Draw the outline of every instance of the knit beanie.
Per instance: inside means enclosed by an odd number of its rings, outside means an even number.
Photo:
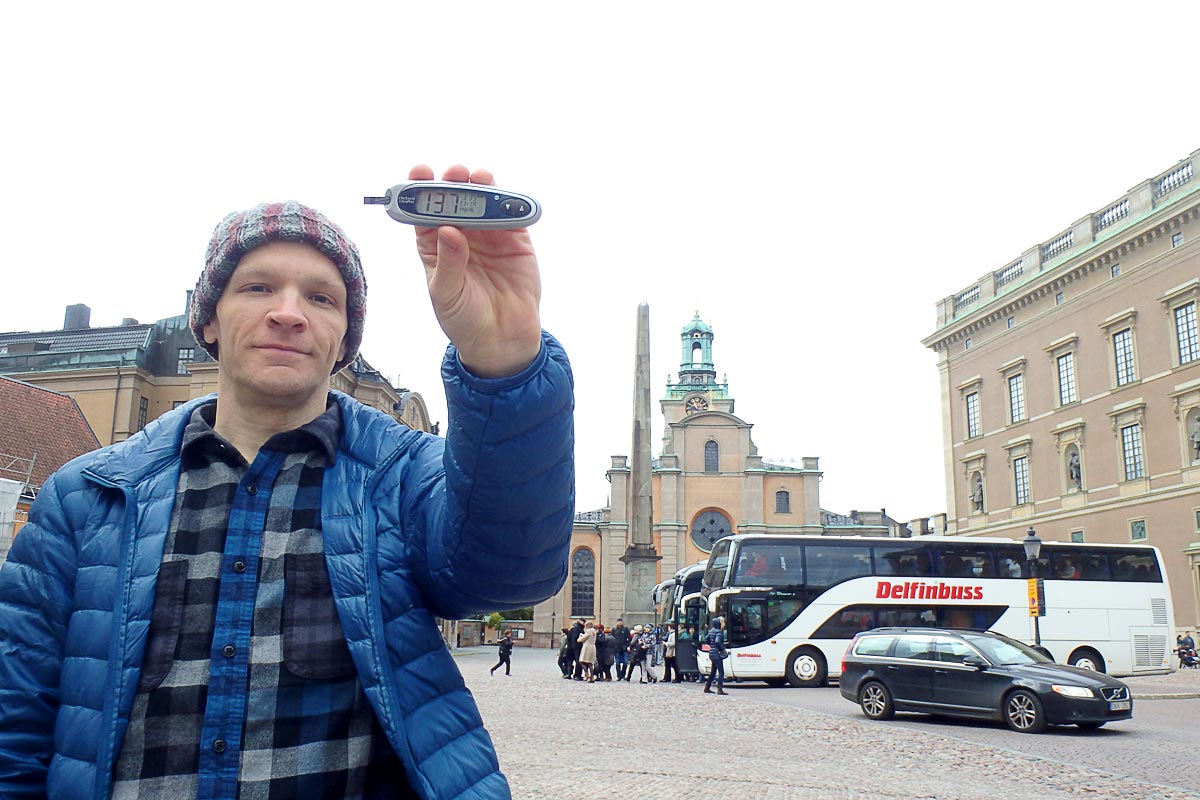
[[[191,298],[189,324],[197,341],[214,359],[218,359],[218,344],[205,341],[203,329],[213,319],[218,301],[241,258],[249,251],[273,241],[292,241],[308,244],[330,259],[339,270],[346,285],[347,301],[347,331],[345,337],[345,356],[332,367],[335,374],[355,359],[363,335],[367,287],[357,248],[346,236],[342,229],[318,211],[294,201],[280,203],[261,204],[249,210],[229,214],[217,225],[207,249],[204,268]]]

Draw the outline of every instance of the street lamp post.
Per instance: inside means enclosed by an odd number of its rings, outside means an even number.
[[[1026,537],[1021,541],[1026,555],[1030,578],[1036,582],[1037,578],[1037,560],[1040,554],[1042,542],[1036,535],[1032,525],[1028,530]],[[1039,613],[1034,615],[1035,627],[1035,646],[1041,648],[1040,631],[1040,608]],[[1034,603],[1038,602],[1035,595]]]
[[[556,611],[552,611],[551,620],[551,625],[549,641],[550,641],[550,648],[553,649],[558,638],[558,631],[556,625]]]

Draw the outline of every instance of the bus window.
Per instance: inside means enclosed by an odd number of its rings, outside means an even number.
[[[1044,577],[1066,580],[1074,580],[1081,579],[1083,574],[1078,554],[1070,551],[1057,550],[1050,553],[1050,566],[1049,573]]]
[[[996,577],[996,572],[990,548],[984,547],[943,546],[938,548],[939,552],[939,574],[943,577],[960,577],[965,578]]]
[[[848,609],[875,608],[878,627],[936,627],[943,628],[989,630],[1007,610],[1007,606],[953,606],[947,605],[925,606],[897,606],[891,605],[869,606],[850,606]]]
[[[1162,578],[1154,552],[1150,550],[1127,551],[1121,550],[1110,550],[1110,555],[1113,579],[1117,581],[1140,582],[1161,582]]]
[[[1023,547],[1018,544],[996,544],[994,548],[999,577],[1023,578],[1027,576],[1026,561]],[[1041,578],[1047,578],[1052,577],[1050,570],[1049,553],[1050,548],[1044,547],[1038,560],[1037,575]]]
[[[1085,551],[1077,554],[1076,559],[1080,572],[1080,578],[1084,580],[1110,580],[1110,573],[1108,560],[1104,554],[1091,551]]]
[[[812,636],[816,639],[850,639],[857,633],[875,628],[873,616],[868,606],[852,606],[837,612],[824,622]]]
[[[738,562],[731,584],[735,586],[801,586],[804,582],[802,555],[802,547],[798,544],[757,542],[743,545],[738,549]]]
[[[703,585],[710,588],[717,588],[725,585],[729,563],[731,542],[727,539],[718,541],[714,547],[708,560],[703,579]]]
[[[765,624],[763,610],[764,602],[760,599],[751,599],[734,597],[730,599],[727,626],[730,646],[740,646],[761,641],[765,636]]]
[[[787,592],[771,592],[767,597],[767,635],[774,635],[780,631],[798,615],[805,605],[803,600],[798,594]]]
[[[921,544],[910,544],[908,545],[879,545],[874,547],[875,574],[880,575],[907,577],[925,577],[931,575],[931,564],[928,550]]]
[[[863,545],[821,545],[809,544],[805,547],[806,575],[806,585],[812,587],[828,587],[854,577],[871,575],[870,547]]]

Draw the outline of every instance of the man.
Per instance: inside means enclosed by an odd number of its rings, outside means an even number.
[[[629,629],[625,627],[622,618],[618,618],[612,631],[612,636],[614,640],[615,656],[615,661],[617,669],[617,682],[623,679],[628,682],[630,677],[628,668],[629,660],[629,649],[631,638]]]
[[[511,795],[476,707],[433,620],[529,605],[554,594],[564,581],[573,507],[571,370],[560,345],[540,330],[538,266],[526,231],[416,230],[433,310],[451,343],[442,367],[451,420],[446,440],[415,432],[329,388],[330,375],[354,359],[362,334],[367,289],[356,249],[339,227],[314,210],[289,201],[231,215],[216,228],[192,302],[190,321],[199,342],[218,360],[218,392],[162,417],[128,440],[69,463],[44,485],[0,577],[0,798],[97,798],[507,798]],[[445,180],[491,184],[491,175],[455,166]],[[433,178],[428,167],[416,167],[410,178]]]
[[[500,666],[505,666],[505,676],[511,676],[511,655],[513,647],[513,642],[510,629],[505,629],[502,634],[502,638],[498,642],[498,655],[499,659],[496,665],[490,669],[489,674],[494,676],[495,672]]]
[[[719,617],[712,619],[712,625],[704,641],[710,648],[708,652],[710,659],[710,671],[705,684],[704,693],[712,693],[712,684],[715,676],[718,686],[716,694],[727,695],[723,688],[724,676],[724,660],[727,656],[723,626],[723,620]]]

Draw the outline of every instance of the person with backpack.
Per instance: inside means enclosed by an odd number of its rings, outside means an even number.
[[[501,638],[498,642],[499,648],[499,660],[497,664],[491,668],[490,674],[494,675],[496,669],[503,665],[505,668],[505,676],[511,676],[511,655],[513,647],[513,643],[511,635],[511,630],[505,629]]]
[[[716,694],[727,695],[723,688],[724,672],[724,659],[729,655],[726,648],[722,620],[719,616],[712,620],[712,626],[704,640],[704,644],[707,645],[711,664],[710,670],[703,693],[712,693],[711,687],[715,676],[718,686]]]

